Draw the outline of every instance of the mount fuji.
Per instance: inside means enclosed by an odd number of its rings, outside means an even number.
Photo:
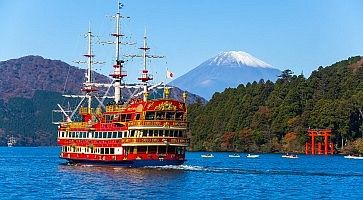
[[[228,52],[223,52],[209,59],[187,73],[171,82],[170,85],[176,86],[182,89],[199,95],[209,100],[215,92],[220,92],[229,87],[236,87],[240,84],[245,84],[249,82],[258,81],[262,79],[267,80],[275,81],[282,72],[261,60],[245,52],[239,51],[230,51]]]

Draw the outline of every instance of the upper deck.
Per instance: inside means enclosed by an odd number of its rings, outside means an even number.
[[[67,122],[63,123],[59,126],[59,130],[64,131],[121,131],[131,129],[175,129],[184,130],[188,128],[187,115],[187,109],[185,103],[176,100],[168,99],[163,99],[149,100],[145,102],[140,99],[134,99],[127,104],[119,105],[120,104],[107,105],[104,112],[99,108],[89,110],[81,107],[79,111],[80,115],[83,116],[83,121],[79,122]]]

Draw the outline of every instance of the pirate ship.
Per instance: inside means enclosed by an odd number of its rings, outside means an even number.
[[[123,89],[128,87],[124,82],[124,77],[128,75],[124,69],[124,62],[120,57],[120,46],[123,35],[120,30],[120,20],[123,18],[120,13],[121,6],[118,6],[118,11],[114,17],[116,22],[116,30],[113,35],[116,53],[112,76],[112,84],[94,83],[92,75],[92,65],[96,63],[92,50],[92,31],[88,31],[88,51],[85,55],[88,67],[85,75],[86,79],[82,87],[83,95],[63,95],[67,97],[81,98],[80,102],[73,112],[68,112],[58,103],[59,112],[63,113],[64,119],[58,123],[58,136],[57,141],[61,148],[60,158],[67,160],[71,163],[112,165],[134,167],[170,165],[179,165],[185,162],[185,152],[189,142],[186,136],[187,126],[187,109],[186,104],[187,94],[183,92],[182,101],[170,98],[170,88],[163,86],[163,98],[151,98],[149,94],[151,90],[162,86],[162,83],[152,86],[148,83],[153,79],[147,68],[147,58],[160,58],[160,56],[149,55],[146,33],[143,40],[142,55],[129,55],[129,57],[143,57],[143,67],[141,75],[138,79],[140,84],[129,84],[130,87],[139,87],[141,91],[125,101],[121,94]],[[115,89],[110,103],[103,105],[104,100],[108,95],[97,96],[98,87],[107,87]],[[76,121],[74,116],[79,116],[80,120]],[[94,107],[95,102],[98,102],[98,106]]]

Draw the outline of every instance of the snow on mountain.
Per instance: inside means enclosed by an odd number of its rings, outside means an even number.
[[[249,82],[258,81],[262,79],[267,80],[276,81],[277,76],[281,74],[280,70],[274,68],[269,64],[245,52],[239,51],[231,51],[227,52],[223,52],[209,59],[187,73],[171,82],[170,85],[176,86],[180,88],[197,94],[209,100],[215,92],[220,92],[229,87],[236,87],[240,84],[245,84]]]
[[[261,60],[256,58],[248,53],[241,51],[231,51],[227,52],[222,52],[220,53],[216,56],[208,60],[207,62],[209,65],[213,65],[213,64],[221,66],[232,66],[230,67],[237,66],[244,66],[257,67],[268,68],[272,68],[272,66],[271,65],[266,63]]]

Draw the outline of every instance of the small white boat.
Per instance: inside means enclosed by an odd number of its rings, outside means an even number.
[[[213,154],[204,154],[200,156],[203,158],[213,158],[214,157]]]
[[[294,159],[298,158],[298,156],[293,154],[287,154],[280,156],[283,158],[287,158]]]
[[[240,158],[240,155],[238,154],[233,154],[228,156],[231,158]]]
[[[349,155],[345,156],[344,157],[344,158],[351,159],[363,159],[363,157],[362,156],[358,156]]]
[[[247,156],[245,157],[250,158],[258,158],[259,156],[260,155],[247,154]]]
[[[16,141],[14,137],[12,136],[8,139],[7,146],[9,147],[13,147],[16,143]]]

